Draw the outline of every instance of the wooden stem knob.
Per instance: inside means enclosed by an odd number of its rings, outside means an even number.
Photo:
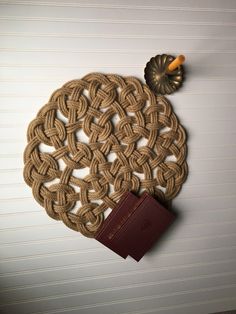
[[[173,71],[181,65],[185,60],[185,56],[184,55],[180,55],[176,58],[169,64],[168,69],[169,71]]]

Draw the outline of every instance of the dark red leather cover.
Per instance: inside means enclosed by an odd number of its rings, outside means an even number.
[[[114,235],[113,240],[113,244],[120,248],[125,242],[125,247],[128,248],[128,255],[132,256],[138,262],[144,255],[153,245],[161,236],[167,228],[171,225],[175,218],[175,215],[166,209],[158,202],[151,196],[145,192],[135,206],[135,209],[132,213],[129,218],[118,232]]]
[[[134,206],[139,199],[137,196],[130,192],[126,192],[119,201],[116,206],[105,220],[102,226],[95,235],[95,239],[96,239],[103,244],[124,258],[128,257],[128,249],[124,243],[120,244],[113,243],[113,239],[114,235],[120,230],[125,222],[131,214],[134,209]]]
[[[139,261],[144,255],[162,235],[167,228],[171,225],[175,218],[174,214],[165,208],[150,195],[146,192],[139,198],[130,192],[126,192],[122,197],[103,224],[97,233],[95,237],[97,240],[124,258],[125,258],[129,255],[137,261]]]

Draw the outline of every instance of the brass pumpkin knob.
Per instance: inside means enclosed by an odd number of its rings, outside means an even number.
[[[163,94],[161,95],[169,94],[173,93],[181,87],[184,77],[184,70],[182,65],[177,66],[176,70],[171,71],[168,69],[169,65],[174,63],[179,64],[184,61],[184,57],[180,55],[180,62],[176,62],[177,58],[173,56],[165,54],[157,55],[151,58],[149,62],[146,65],[144,72],[144,76],[147,84],[151,90],[157,94]],[[182,57],[182,61],[181,60]]]

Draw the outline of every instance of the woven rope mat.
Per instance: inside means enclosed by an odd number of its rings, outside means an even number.
[[[87,237],[93,237],[104,220],[104,213],[108,208],[112,209],[125,191],[131,190],[137,193],[144,189],[162,201],[168,201],[176,196],[187,176],[186,151],[186,136],[183,128],[179,123],[168,100],[162,96],[157,96],[144,84],[134,77],[123,77],[116,75],[105,75],[98,73],[92,73],[79,80],[70,81],[54,92],[48,102],[38,113],[36,117],[29,125],[27,135],[28,143],[24,153],[24,178],[26,182],[32,189],[34,197],[40,205],[44,207],[50,217],[64,222],[68,227],[80,232]],[[84,170],[88,170],[86,174],[81,176]]]

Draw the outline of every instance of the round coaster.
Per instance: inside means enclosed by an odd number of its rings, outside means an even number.
[[[157,96],[144,84],[134,77],[124,77],[116,75],[106,75],[98,73],[91,73],[81,79],[68,82],[53,93],[48,102],[38,113],[36,117],[29,125],[27,135],[28,142],[24,154],[24,178],[26,182],[32,189],[33,195],[37,202],[45,208],[49,216],[55,219],[62,220],[68,227],[92,238],[104,220],[104,212],[109,208],[113,209],[123,193],[129,190],[138,193],[143,190],[155,196],[162,201],[168,201],[176,196],[187,176],[186,151],[186,138],[184,129],[179,123],[168,100],[163,96]]]

